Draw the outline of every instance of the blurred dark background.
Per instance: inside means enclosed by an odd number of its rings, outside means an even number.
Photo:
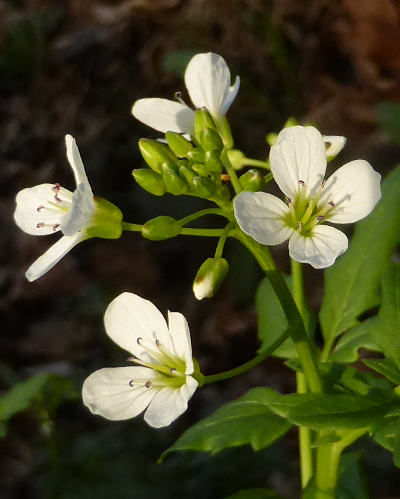
[[[194,353],[206,375],[228,369],[250,359],[258,347],[253,296],[262,275],[246,252],[233,242],[226,247],[231,272],[216,298],[197,303],[190,290],[198,266],[214,252],[216,241],[188,237],[153,243],[132,232],[115,241],[93,239],[78,246],[44,277],[33,283],[26,282],[24,271],[57,237],[32,237],[17,229],[12,220],[15,194],[21,189],[45,182],[58,182],[73,190],[73,179],[65,156],[64,136],[67,132],[76,137],[94,192],[120,206],[127,221],[142,223],[159,213],[181,217],[207,205],[189,198],[153,197],[136,186],[130,171],[143,165],[137,150],[138,138],[159,136],[133,119],[129,111],[135,99],[154,96],[172,98],[176,90],[185,92],[182,76],[187,61],[197,52],[215,51],[226,59],[233,75],[241,75],[241,89],[229,113],[236,144],[251,157],[262,159],[269,153],[264,135],[279,130],[290,115],[303,122],[315,122],[326,135],[345,135],[349,140],[336,165],[362,156],[383,174],[399,162],[400,129],[400,5],[394,0],[333,1],[317,0],[110,0],[0,0],[0,219],[2,235],[0,239],[0,316],[0,389],[7,390],[17,382],[42,371],[56,373],[69,380],[60,386],[51,410],[26,410],[11,419],[6,437],[0,440],[0,497],[36,499],[221,498],[243,488],[270,487],[289,498],[297,497],[298,482],[296,433],[292,431],[283,441],[257,454],[245,447],[224,451],[216,456],[189,453],[171,456],[160,466],[156,458],[190,425],[255,386],[268,385],[287,393],[295,388],[293,374],[274,358],[238,379],[213,385],[197,392],[190,403],[188,412],[169,428],[157,431],[147,427],[140,416],[131,422],[111,423],[91,415],[81,403],[79,391],[84,378],[99,367],[125,365],[126,354],[106,338],[101,320],[107,304],[122,291],[132,291],[155,302],[161,310],[180,310],[190,321]],[[400,480],[389,454],[369,442],[358,445],[374,498],[400,498]],[[317,310],[322,296],[322,273],[306,269],[310,305]],[[283,269],[289,270],[285,246],[274,252]]]

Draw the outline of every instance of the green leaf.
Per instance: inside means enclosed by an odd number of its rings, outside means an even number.
[[[387,418],[380,421],[375,425],[372,431],[372,436],[375,441],[380,445],[389,451],[393,452],[393,456],[394,464],[398,467],[400,467],[400,418]]]
[[[282,307],[269,280],[264,277],[259,286],[256,295],[256,306],[258,321],[258,338],[262,341],[262,345],[259,350],[259,354],[263,352],[267,349],[285,332],[288,327],[287,320]],[[293,342],[289,337],[272,355],[285,358],[294,358],[298,356]],[[311,312],[307,309],[306,314],[306,327],[308,331],[312,331],[315,326],[315,319]],[[286,280],[290,286],[290,278],[286,276]]]
[[[389,138],[395,142],[400,143],[400,103],[394,102],[383,102],[375,105],[375,114],[380,126],[385,133]]]
[[[377,321],[377,317],[374,317],[361,323],[360,325],[353,328],[341,337],[330,357],[330,360],[341,363],[346,363],[355,362],[359,357],[358,349],[362,348],[379,353],[381,350],[375,342],[371,338],[370,331]]]
[[[378,315],[378,321],[372,329],[371,334],[372,339],[381,347],[386,357],[394,361],[399,369],[400,365],[400,264],[392,264],[383,275],[382,282],[382,303]]]
[[[379,303],[377,291],[381,275],[390,262],[390,258],[397,244],[400,240],[400,165],[387,176],[382,185],[382,198],[373,212],[365,219],[357,223],[354,235],[348,250],[337,263],[325,271],[325,297],[321,309],[320,318],[324,337],[326,341],[331,341],[346,330],[356,325],[358,317],[364,312]]]
[[[270,490],[259,488],[253,489],[242,490],[227,497],[224,499],[281,499],[283,497]]]
[[[350,394],[324,394],[320,395],[314,394],[297,394],[284,396],[271,402],[269,407],[276,413],[287,418],[297,425],[309,427],[313,429],[327,429],[331,430],[350,429],[369,427],[373,422],[378,420],[391,410],[400,406],[400,399],[395,400],[390,393],[371,391],[368,395]]]
[[[176,443],[162,454],[161,460],[173,451],[206,451],[215,454],[226,448],[250,444],[254,450],[263,449],[287,432],[291,424],[275,414],[269,408],[270,401],[281,398],[279,393],[267,388],[255,388],[236,401],[221,407],[213,414],[197,423],[183,434]]]
[[[358,453],[350,453],[342,455],[339,473],[338,486],[336,497],[339,499],[369,499],[368,486],[365,472],[362,468],[360,454]]]
[[[364,359],[362,362],[372,369],[381,374],[386,378],[395,384],[400,386],[400,372],[396,365],[392,360],[388,359]]]

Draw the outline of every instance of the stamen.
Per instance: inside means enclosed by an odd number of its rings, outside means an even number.
[[[182,98],[182,93],[180,91],[176,91],[174,95],[175,99],[176,100],[181,103],[181,104],[186,105],[186,104]]]
[[[326,183],[326,180],[324,179],[321,184],[321,188],[324,188]]]
[[[37,212],[38,212],[42,211],[45,207],[42,205],[37,208]]]
[[[59,222],[58,224],[54,224],[53,227],[53,231],[56,231],[60,226]]]
[[[322,221],[325,217],[321,215],[319,215],[318,217],[317,215],[317,220],[318,222]]]
[[[170,368],[170,370],[171,374],[175,372],[176,372],[176,368]]]
[[[61,187],[62,186],[58,183],[56,183],[52,188],[53,192],[57,192],[56,193],[60,191]]]
[[[160,341],[158,340],[160,339],[156,339],[155,342],[158,347],[162,346],[161,345]]]
[[[150,388],[151,386],[151,382],[149,381],[148,380],[145,384],[146,389],[147,388]]]
[[[131,356],[127,358],[127,362],[136,362],[136,358],[133,356]]]
[[[221,181],[230,181],[231,179],[230,175],[226,174],[222,174],[220,175]]]
[[[130,380],[129,382],[129,386],[133,388],[134,386],[134,380]]]
[[[37,223],[37,228],[43,228],[45,225],[45,223],[41,222],[39,223]]]
[[[297,231],[301,231],[302,227],[302,223],[300,221],[297,226]]]
[[[141,336],[140,338],[139,336],[137,339],[137,344],[140,345],[142,340]]]
[[[328,204],[329,206],[334,207],[335,205],[335,203],[333,201],[329,201]]]
[[[61,203],[62,201],[58,196],[58,194],[55,194],[54,199],[55,199],[57,203]]]
[[[285,197],[285,203],[288,205],[290,205],[292,202],[291,198],[290,198],[286,196]]]
[[[305,182],[302,180],[298,180],[298,184],[304,187],[305,186]]]

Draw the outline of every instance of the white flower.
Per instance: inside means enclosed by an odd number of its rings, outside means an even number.
[[[346,142],[346,138],[342,136],[322,136],[323,139],[326,145],[327,145],[326,150],[326,155],[328,160],[335,158],[343,148],[345,146]]]
[[[64,235],[32,264],[26,273],[27,280],[33,281],[45,274],[50,269],[78,243],[90,237],[98,235],[102,237],[120,237],[122,215],[119,209],[107,201],[99,198],[95,201],[92,190],[87,178],[80,154],[74,138],[70,135],[66,135],[65,139],[66,143],[67,157],[71,166],[76,182],[76,189],[73,193],[57,184],[43,184],[24,189],[16,195],[16,209],[14,213],[15,222],[23,231],[33,235],[45,235],[61,231]]]
[[[310,264],[316,268],[323,268],[332,265],[337,257],[348,248],[348,240],[344,233],[333,227],[321,224],[325,222],[340,223],[352,223],[365,217],[371,212],[381,197],[380,182],[381,176],[365,160],[356,160],[342,166],[325,181],[326,153],[324,141],[318,130],[313,127],[294,126],[281,130],[275,145],[271,148],[270,157],[271,170],[278,185],[285,195],[287,204],[273,195],[262,192],[242,192],[234,199],[234,209],[236,218],[241,229],[261,244],[275,245],[289,239],[289,254],[295,260]]]
[[[240,84],[240,79],[237,75],[234,85],[231,87],[231,77],[229,69],[224,59],[217,54],[210,52],[196,55],[191,59],[186,69],[184,79],[190,97],[195,108],[206,107],[217,123],[227,112],[238,92]],[[178,102],[160,98],[145,98],[135,102],[132,108],[132,113],[134,117],[143,123],[163,133],[170,131],[180,133],[191,134],[193,130],[194,116],[194,111],[182,101]]]
[[[82,390],[83,403],[95,414],[99,414],[108,420],[122,420],[134,417],[146,410],[144,418],[151,427],[160,427],[167,426],[185,411],[189,400],[199,384],[192,376],[194,370],[189,329],[185,317],[178,312],[168,312],[168,327],[162,314],[151,302],[131,293],[125,292],[113,300],[107,309],[104,317],[106,332],[113,341],[133,355],[129,360],[140,366],[105,368],[94,372],[85,380]]]

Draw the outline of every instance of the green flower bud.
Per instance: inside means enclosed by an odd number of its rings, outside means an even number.
[[[132,174],[138,184],[145,190],[156,196],[162,196],[166,191],[163,179],[161,175],[154,171],[146,168],[142,169],[137,169],[133,170]]]
[[[187,153],[193,149],[193,145],[186,139],[181,135],[177,133],[173,132],[166,132],[165,136],[167,141],[170,148],[175,154],[178,158],[186,157]]]
[[[217,132],[211,128],[205,128],[200,131],[199,140],[200,138],[200,143],[202,147],[205,151],[217,151],[221,152],[223,150],[224,146],[223,142],[221,138]]]
[[[193,178],[192,184],[193,186],[193,191],[199,196],[208,199],[213,197],[217,190],[217,186],[213,181],[206,177],[197,176]]]
[[[142,237],[155,241],[163,240],[175,237],[180,234],[181,230],[181,226],[174,218],[167,216],[159,216],[146,222],[141,229]]]
[[[278,134],[276,133],[268,133],[266,137],[266,141],[268,144],[268,145],[272,147],[276,142]]]
[[[235,170],[239,170],[245,166],[246,164],[246,158],[243,152],[239,150],[235,149],[230,149],[232,150],[227,150],[227,152],[228,158],[232,166]]]
[[[206,164],[198,163],[194,163],[192,166],[192,170],[196,172],[198,175],[206,177],[204,176],[206,176],[210,173],[205,165]]]
[[[141,138],[139,141],[139,148],[143,157],[146,162],[152,169],[158,173],[162,173],[161,170],[161,164],[166,163],[170,168],[177,169],[177,158],[169,148],[164,144],[160,142],[155,140]]]
[[[205,107],[199,109],[195,112],[194,125],[194,136],[199,143],[200,141],[200,134],[203,129],[208,128],[216,130],[216,126],[213,119],[211,115]]]
[[[244,190],[249,191],[255,192],[261,190],[265,185],[264,175],[260,171],[256,169],[250,169],[246,172],[240,176],[239,181],[240,184]]]
[[[118,239],[122,233],[122,223],[123,215],[120,209],[112,203],[105,199],[95,196],[94,199],[96,205],[92,220],[92,225],[86,229],[86,232],[89,237],[98,237],[108,239]]]
[[[187,158],[197,163],[204,163],[205,159],[205,155],[204,151],[198,148],[193,148],[192,150],[187,153]]]
[[[219,174],[223,172],[223,167],[222,163],[220,159],[220,151],[219,151],[213,150],[215,151],[207,151],[205,154],[205,164],[208,170],[214,173],[218,173]]]
[[[213,296],[219,288],[223,281],[229,269],[229,265],[226,259],[222,258],[207,258],[198,271],[193,283],[193,291],[196,298],[200,300],[206,297],[209,298]]]
[[[193,184],[193,179],[197,176],[190,167],[182,165],[179,168],[179,172],[182,178],[183,177],[185,179],[189,186]]]
[[[188,189],[186,182],[179,175],[169,168],[165,164],[161,167],[163,168],[163,175],[162,177],[167,191],[175,195],[179,195],[187,193]]]

